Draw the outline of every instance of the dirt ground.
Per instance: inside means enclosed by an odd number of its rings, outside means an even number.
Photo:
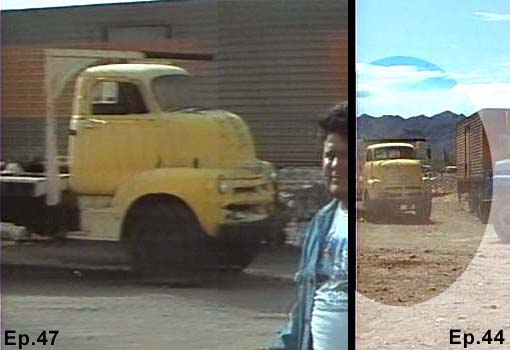
[[[461,339],[466,331],[474,335],[474,343],[467,348],[480,349],[507,349],[509,345],[510,321],[510,245],[501,244],[491,225],[483,225],[467,212],[458,208],[454,195],[434,199],[431,223],[424,225],[417,224],[411,217],[406,216],[377,225],[363,222],[359,223],[359,292],[357,299],[357,345],[359,349],[455,349],[466,348],[461,344],[450,345],[450,333],[452,329],[461,329]],[[489,329],[493,337],[501,329],[506,339],[503,345],[498,342],[486,343],[481,339]]]
[[[360,292],[372,299],[382,303],[394,305],[409,305],[427,300],[443,291],[455,281],[470,263],[480,243],[486,227],[458,204],[456,195],[450,194],[445,196],[434,198],[431,220],[425,223],[418,221],[412,212],[400,214],[371,223],[361,220],[358,224],[358,287]]]

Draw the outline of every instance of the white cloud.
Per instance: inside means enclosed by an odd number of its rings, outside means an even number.
[[[379,116],[388,114],[399,115],[405,118],[423,114],[430,116],[448,110],[458,113],[471,114],[477,109],[472,104],[470,98],[465,91],[455,87],[448,90],[443,89],[439,90],[415,91],[417,90],[401,91],[397,91],[389,89],[363,98],[359,98],[357,102],[358,114],[366,113],[375,116]]]
[[[501,62],[500,65],[502,67],[506,67],[504,68],[509,67],[510,67],[510,62]]]
[[[475,12],[474,15],[480,17],[482,20],[490,22],[499,21],[510,21],[510,14],[505,14],[486,12]]]
[[[367,80],[380,82],[386,84],[396,84],[418,82],[426,79],[438,77],[446,77],[445,72],[419,69],[414,66],[405,65],[383,66],[357,63],[356,67],[359,77]]]
[[[463,84],[458,86],[459,90],[464,92],[470,99],[477,110],[483,108],[510,108],[510,83],[496,82],[491,82],[489,83]]]
[[[363,91],[363,96],[372,95],[378,95],[385,94],[390,92],[397,93],[408,90],[413,84],[417,84],[431,78],[448,78],[447,74],[443,72],[419,69],[414,66],[403,65],[389,66],[381,66],[369,64],[364,64],[358,63],[356,66],[358,81],[357,79],[358,91]]]
[[[368,64],[357,64],[358,114],[366,113],[375,116],[394,114],[409,117],[422,114],[433,115],[448,110],[469,115],[482,108],[510,108],[510,82],[506,83],[502,75],[499,82],[488,82],[488,77],[476,72],[464,73],[447,73],[439,71],[420,70],[412,66],[395,66],[387,67]],[[454,79],[458,83],[450,88],[441,87],[435,88],[429,85],[425,88],[420,88],[419,82],[431,78],[437,78]]]
[[[366,113],[375,116],[379,116],[387,114],[400,115],[403,117],[409,117],[424,114],[430,116],[448,110],[458,113],[469,115],[483,108],[510,108],[510,83],[496,82],[498,83],[485,83],[459,84],[448,90],[443,89],[423,91],[400,91],[389,89],[375,93],[363,98],[359,98],[357,102],[358,114]]]
[[[457,81],[460,80],[467,80],[472,79],[483,78],[483,76],[481,74],[472,72],[470,73],[463,73],[449,72],[445,75],[448,77],[452,79]]]
[[[434,71],[419,69],[414,66],[403,65],[397,66],[381,66],[369,64],[357,64],[356,67],[358,79],[357,84],[358,92],[363,92],[359,95],[358,104],[358,110],[359,114],[365,113],[377,116],[388,114],[396,114],[406,117],[422,114],[434,113],[438,113],[443,111],[442,107],[436,107],[440,102],[437,97],[433,104],[430,99],[436,97],[437,94],[409,88],[409,86],[431,78],[445,77],[445,73],[440,71]],[[444,101],[450,101],[453,99],[449,98]],[[432,111],[429,107],[434,106]]]

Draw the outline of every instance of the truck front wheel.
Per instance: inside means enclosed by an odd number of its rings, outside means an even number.
[[[251,240],[243,240],[221,241],[217,242],[219,246],[218,259],[217,257],[218,264],[218,268],[233,271],[241,271],[249,265],[255,258],[257,256],[260,249],[260,242],[255,239]]]
[[[200,267],[200,263],[203,252],[201,248],[203,240],[200,235],[201,229],[194,215],[189,208],[180,202],[163,198],[157,198],[150,201],[146,201],[139,204],[129,213],[126,224],[131,246],[132,267],[139,275],[148,276],[186,273]]]
[[[421,220],[426,221],[430,220],[432,203],[430,196],[425,196],[421,201],[415,204],[415,208],[416,214]]]
[[[377,208],[376,204],[370,197],[367,191],[364,196],[365,214],[366,220],[370,222],[374,222],[377,220],[378,216],[376,212]]]

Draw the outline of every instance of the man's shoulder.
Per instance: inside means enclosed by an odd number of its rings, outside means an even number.
[[[315,236],[320,229],[324,224],[326,222],[330,222],[335,212],[338,205],[338,199],[334,199],[320,209],[312,219],[309,224],[307,228],[303,233],[304,237]],[[304,239],[305,243],[308,239]]]
[[[316,224],[322,222],[327,219],[333,217],[336,210],[338,206],[339,201],[337,199],[333,199],[318,211],[314,216],[310,222],[309,228],[313,228]]]
[[[319,210],[315,216],[315,219],[322,216],[331,215],[335,212],[339,204],[339,200],[338,199],[334,199],[332,200]]]

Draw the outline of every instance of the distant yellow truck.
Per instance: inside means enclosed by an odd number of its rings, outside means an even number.
[[[48,61],[60,62],[77,74],[74,101],[74,109],[69,128],[69,173],[58,174],[54,141],[55,124],[51,122],[51,107],[48,117],[46,174],[2,174],[2,220],[25,226],[41,234],[65,239],[118,242],[128,255],[134,267],[144,273],[162,267],[169,270],[196,263],[211,255],[215,263],[242,269],[252,261],[261,240],[273,226],[276,196],[276,170],[272,165],[257,158],[251,134],[245,122],[238,116],[225,110],[200,108],[190,88],[192,78],[186,70],[170,62],[133,57],[127,52],[115,52],[54,50],[48,53]],[[60,63],[53,70],[47,70],[48,89],[53,89],[51,83],[64,79],[57,87],[65,85],[72,72],[63,72]],[[59,92],[49,91],[49,96],[57,97]]]
[[[423,162],[418,155],[419,148],[425,143],[424,139],[393,140],[374,140],[365,142],[361,155],[357,162],[361,164],[360,176],[358,180],[358,189],[368,220],[373,220],[379,217],[393,214],[401,210],[413,210],[420,219],[429,220],[431,212],[431,189],[428,183],[428,174],[424,171]],[[427,157],[430,158],[430,149],[427,149]]]

